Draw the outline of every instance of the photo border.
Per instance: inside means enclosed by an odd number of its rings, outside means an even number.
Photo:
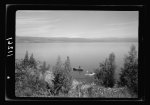
[[[144,77],[144,69],[142,52],[143,50],[143,39],[144,27],[145,27],[143,22],[145,18],[145,10],[144,5],[80,5],[74,4],[70,5],[66,4],[7,4],[6,7],[6,18],[5,26],[6,24],[5,35],[5,55],[6,59],[5,70],[5,100],[19,100],[19,101],[23,100],[27,101],[28,100],[37,101],[41,100],[48,101],[59,101],[57,100],[66,101],[74,101],[78,100],[87,101],[141,101],[145,100],[145,83],[143,82],[145,78]],[[139,62],[138,67],[139,65],[138,80],[139,78],[138,84],[139,88],[138,86],[139,91],[138,98],[72,98],[68,97],[66,98],[64,97],[60,98],[56,97],[48,98],[24,97],[15,97],[15,43],[16,45],[15,37],[16,37],[15,33],[16,29],[15,30],[16,23],[15,25],[16,17],[16,11],[18,11],[19,10],[78,10],[83,11],[81,10],[94,11],[139,11],[139,15],[138,40],[138,57]],[[8,56],[11,52],[12,56]],[[8,48],[9,46],[9,50]]]

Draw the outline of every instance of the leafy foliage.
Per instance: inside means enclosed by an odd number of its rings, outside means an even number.
[[[22,63],[21,66],[25,69],[28,67],[36,69],[37,65],[37,63],[34,57],[33,58],[33,54],[32,53],[29,59],[28,51],[27,50],[24,58],[21,62]]]
[[[41,90],[47,92],[48,90],[47,85],[49,85],[50,81],[48,77],[49,73],[45,71],[48,71],[48,67],[43,73],[43,75],[40,70],[43,69],[41,70],[46,69],[43,66],[40,66],[40,68],[37,68],[37,63],[35,62],[38,62],[34,59],[33,54],[31,56],[29,60],[28,56],[28,52],[26,52],[25,58],[22,60],[17,60],[15,64],[15,90],[16,96],[32,96],[34,93],[34,95],[39,94]],[[43,79],[40,78],[41,75]],[[44,79],[46,76],[46,80]]]
[[[22,66],[25,68],[29,65],[29,61],[28,52],[27,50],[24,58],[22,62]]]
[[[36,60],[34,58],[32,53],[29,60],[29,64],[31,68],[35,68],[36,70],[37,65]]]
[[[136,94],[137,96],[138,90],[138,61],[136,47],[133,45],[132,45],[128,54],[125,58],[124,61],[124,67],[122,69],[120,76],[120,81],[117,83],[121,86],[127,86],[130,91],[132,94]]]
[[[58,95],[60,91],[61,92],[65,94],[67,94],[69,92],[71,85],[72,81],[71,83],[71,75],[70,73],[71,69],[70,60],[68,56],[67,59],[64,64],[64,65],[62,64],[61,59],[59,56],[56,64],[53,68],[54,76],[54,82],[53,80],[54,86],[54,95]]]
[[[44,61],[42,65],[40,67],[40,69],[39,69],[42,74],[43,74],[48,70],[50,69],[50,65],[46,66],[46,62]]]
[[[108,87],[113,87],[115,82],[114,75],[116,67],[115,61],[115,57],[114,53],[111,53],[109,56],[109,58],[105,58],[107,59],[102,63],[100,63],[100,67],[95,70],[95,79],[96,83],[97,83],[103,86]]]

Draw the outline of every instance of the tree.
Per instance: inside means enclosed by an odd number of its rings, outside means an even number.
[[[24,58],[22,62],[22,66],[25,68],[29,65],[29,61],[28,52],[27,50]]]
[[[109,77],[107,77],[111,80],[109,80],[111,88],[113,85],[114,87],[115,81],[115,76],[114,78],[115,74],[116,65],[115,58],[115,54],[113,53],[112,52],[109,56]]]
[[[60,90],[61,90],[61,85],[63,84],[62,81],[63,77],[62,70],[62,64],[60,56],[58,56],[57,61],[54,67],[53,68],[54,79],[53,82],[54,86],[53,89],[53,93],[54,95],[58,95]]]
[[[124,62],[124,66],[125,67],[121,68],[120,79],[121,80],[117,83],[121,86],[127,86],[127,87],[132,94],[136,94],[137,96],[138,90],[138,60],[136,48],[134,45],[132,45],[129,52],[128,51],[128,55],[125,57]]]
[[[55,67],[54,65],[55,70],[61,70],[62,66],[62,63],[61,58],[62,57],[58,56],[57,61]]]
[[[64,93],[68,93],[71,87],[72,83],[72,78],[71,73],[72,67],[71,66],[70,59],[67,55],[67,58],[64,64],[64,73],[65,77],[64,82],[63,91]]]
[[[114,76],[116,67],[115,60],[115,54],[113,53],[112,52],[109,56],[109,58],[106,58],[104,62],[100,63],[99,69],[98,67],[95,71],[95,79],[96,83],[100,84],[106,87],[113,87],[115,83],[115,81]]]
[[[47,81],[40,80],[39,77],[39,71],[36,69],[32,68],[29,66],[25,67],[27,68],[21,68],[23,67],[19,65],[23,65],[18,62],[16,62],[15,75],[15,92],[16,96],[31,96],[36,93],[40,90],[43,89],[41,90],[46,90],[46,83]]]
[[[36,61],[33,56],[33,53],[32,53],[29,60],[29,64],[31,68],[32,68],[32,67],[36,69],[37,65]]]
[[[64,64],[63,66],[61,60],[60,55],[57,60],[56,64],[53,68],[54,80],[53,79],[54,89],[54,95],[58,95],[60,91],[61,92],[64,93],[68,93],[71,85],[71,75],[70,73],[71,69],[70,60],[68,56],[67,59]]]
[[[50,69],[50,65],[46,66],[46,62],[44,60],[43,65],[40,66],[40,70],[42,73],[43,74],[48,70]]]
[[[67,55],[67,58],[65,62],[64,67],[67,72],[71,72],[72,68],[71,69],[70,59]]]

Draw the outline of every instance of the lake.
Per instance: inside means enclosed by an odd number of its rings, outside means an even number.
[[[69,56],[71,63],[72,67],[76,67],[77,69],[80,65],[84,70],[92,71],[99,66],[99,63],[104,61],[107,57],[108,58],[110,53],[112,52],[115,54],[116,58],[117,70],[119,70],[119,68],[123,66],[124,61],[123,60],[125,55],[128,54],[131,45],[133,44],[135,45],[137,50],[138,50],[138,43],[136,42],[113,42],[97,42],[93,43],[16,43],[16,57],[17,59],[21,58],[25,58],[24,57],[27,50],[30,56],[32,52],[34,56],[37,60],[44,61],[48,62],[46,63],[51,65],[51,67],[55,65],[57,60],[58,56],[60,56],[62,61],[64,62],[66,60],[67,56]]]

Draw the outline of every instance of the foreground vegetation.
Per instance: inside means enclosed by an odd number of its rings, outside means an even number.
[[[15,93],[16,97],[92,97],[113,98],[133,98],[138,96],[138,63],[137,52],[135,46],[131,46],[131,48],[128,55],[125,57],[124,61],[124,65],[121,69],[120,78],[117,82],[114,78],[115,70],[117,65],[115,63],[115,54],[111,53],[109,56],[104,62],[100,63],[99,67],[95,70],[94,81],[91,83],[86,83],[83,81],[78,81],[74,78],[72,77],[71,73],[72,69],[69,57],[68,56],[64,63],[62,62],[60,57],[58,57],[56,64],[52,67],[44,62],[36,61],[32,53],[30,57],[29,56],[27,51],[24,59],[16,59],[15,74]]]

